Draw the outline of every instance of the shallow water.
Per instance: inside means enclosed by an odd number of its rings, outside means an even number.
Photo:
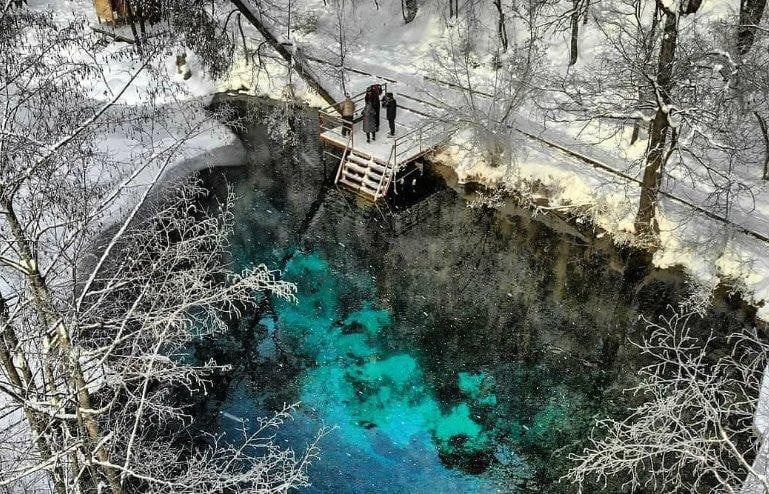
[[[296,119],[297,138],[288,144],[271,138],[257,116],[242,137],[253,153],[243,168],[210,171],[202,175],[212,193],[206,203],[211,208],[226,196],[228,185],[235,193],[235,230],[231,241],[235,269],[262,262],[284,270],[284,277],[298,284],[298,302],[273,300],[269,309],[233,322],[230,334],[199,346],[198,358],[213,357],[236,368],[221,378],[201,409],[201,421],[228,432],[287,403],[302,402],[295,419],[280,431],[280,440],[299,449],[324,425],[335,427],[320,442],[322,457],[309,468],[313,485],[305,492],[563,492],[571,488],[556,481],[568,468],[567,455],[581,448],[594,418],[621,413],[626,398],[618,391],[633,379],[638,362],[627,337],[637,330],[638,314],[653,317],[679,301],[686,289],[678,276],[655,273],[636,281],[617,269],[623,254],[564,226],[554,227],[520,214],[468,208],[467,202],[428,176],[417,176],[417,185],[429,196],[414,207],[408,199],[384,208],[358,204],[346,194],[333,190],[314,203],[324,177],[333,171],[333,163],[321,163],[311,115]],[[743,322],[739,312],[723,306],[711,315],[724,330]]]

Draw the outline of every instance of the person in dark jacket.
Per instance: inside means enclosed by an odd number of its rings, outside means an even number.
[[[375,113],[374,117],[376,126],[376,131],[379,131],[380,121],[380,102],[379,98],[381,94],[381,87],[379,84],[375,84],[368,87],[366,92],[365,99],[365,103],[371,103]]]
[[[376,136],[376,127],[375,116],[376,114],[372,104],[367,102],[363,111],[363,130],[366,134],[367,140],[370,143],[373,139],[375,142]]]
[[[394,97],[392,92],[388,92],[382,100],[382,105],[386,110],[386,117],[389,124],[390,136],[395,136],[395,120],[397,112],[397,103]]]

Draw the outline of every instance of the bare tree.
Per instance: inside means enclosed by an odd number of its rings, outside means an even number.
[[[154,53],[146,50],[125,85],[107,88],[105,101],[90,100],[82,83],[105,78],[96,60],[97,44],[83,30],[80,18],[64,26],[46,13],[8,10],[8,1],[0,12],[0,293],[0,435],[10,439],[0,450],[0,487],[26,485],[35,490],[66,492],[207,492],[229,489],[251,492],[283,492],[307,482],[306,465],[317,453],[314,443],[298,454],[275,446],[270,431],[286,418],[289,408],[238,438],[214,438],[208,448],[191,446],[186,404],[174,396],[205,390],[206,376],[219,368],[212,362],[185,364],[184,353],[194,338],[224,330],[226,320],[253,306],[262,291],[292,299],[294,287],[263,266],[232,274],[226,262],[227,233],[234,219],[226,204],[214,215],[195,206],[202,191],[194,181],[178,183],[173,192],[160,195],[159,184],[187,140],[211,129],[198,111],[182,111],[151,103],[166,88],[160,77],[140,108],[123,106],[120,102],[138,76],[146,74]],[[140,142],[126,164],[101,150],[105,134],[127,134]]]
[[[766,7],[766,0],[741,0],[740,5],[739,20],[739,24],[737,28],[737,45],[738,51],[742,56],[750,50],[754,42],[756,32],[763,17],[764,11]]]
[[[587,23],[589,0],[573,0],[573,6],[570,15],[570,51],[569,66],[576,64],[579,53],[578,47],[579,41],[579,34],[580,24],[583,22]]]
[[[449,122],[459,130],[468,130],[472,135],[468,142],[491,166],[512,162],[518,115],[524,103],[534,98],[537,93],[536,79],[541,74],[540,67],[543,54],[537,19],[540,2],[534,1],[513,5],[503,3],[494,6],[496,10],[510,11],[510,16],[503,19],[515,34],[508,42],[507,35],[495,37],[496,45],[492,44],[491,53],[483,53],[482,48],[485,44],[481,38],[489,31],[480,24],[482,16],[476,11],[485,7],[481,4],[466,4],[467,17],[446,32],[445,50],[436,52],[431,76],[445,86],[439,98],[428,94],[434,105],[441,109],[438,120],[442,122]],[[478,71],[484,59],[492,61],[488,72]]]
[[[348,92],[347,84],[348,80],[346,63],[348,55],[358,44],[362,33],[356,20],[357,12],[357,8],[355,0],[329,0],[328,7],[332,12],[334,21],[331,32],[329,33],[334,41],[334,47],[330,54],[335,65],[333,77],[338,83],[344,93]]]
[[[769,492],[769,483],[765,472],[757,470],[751,463],[761,443],[752,426],[769,347],[764,338],[751,328],[720,338],[712,334],[703,336],[692,331],[690,323],[699,314],[682,308],[657,322],[646,321],[647,337],[636,345],[651,362],[639,372],[639,384],[631,390],[643,401],[623,420],[601,420],[593,433],[592,445],[573,457],[575,464],[568,477],[584,489],[613,482],[629,489],[647,488],[667,492],[739,492],[746,476],[752,475],[763,493]]]
[[[742,215],[749,214],[752,201],[750,175],[743,170],[748,163],[752,169],[763,167],[765,154],[756,152],[756,136],[760,136],[760,126],[752,110],[763,112],[766,104],[759,80],[764,80],[765,67],[759,61],[765,55],[759,50],[752,50],[749,56],[740,61],[731,55],[733,43],[719,31],[728,32],[733,40],[733,26],[715,24],[705,29],[689,13],[696,11],[699,2],[670,3],[644,0],[618,0],[602,3],[602,9],[595,14],[595,23],[605,41],[600,47],[601,53],[582,68],[557,81],[554,86],[563,85],[563,98],[558,98],[551,116],[556,122],[562,119],[602,125],[601,135],[603,139],[613,138],[624,131],[629,122],[633,125],[632,141],[638,140],[640,125],[648,125],[648,139],[642,160],[634,165],[640,168],[641,191],[635,222],[635,231],[641,241],[653,247],[656,243],[659,226],[656,218],[661,188],[686,179],[702,198],[702,205],[724,217],[730,217],[736,207]]]
[[[499,38],[500,48],[502,53],[506,52],[508,48],[508,40],[506,22],[506,15],[505,8],[503,4],[502,0],[494,0],[494,5],[497,11],[498,20],[497,21],[497,33]]]
[[[655,4],[663,13],[665,21],[663,27],[655,80],[653,82],[655,99],[657,103],[655,113],[650,126],[648,143],[642,181],[640,200],[635,222],[636,234],[645,235],[656,234],[659,230],[655,217],[661,182],[663,175],[662,170],[678,138],[678,132],[669,117],[672,98],[672,90],[675,83],[673,72],[678,41],[678,10],[669,8],[660,1]]]

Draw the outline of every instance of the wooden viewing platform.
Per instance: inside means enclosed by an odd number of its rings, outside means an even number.
[[[386,196],[401,171],[414,161],[435,149],[438,145],[445,141],[449,134],[442,122],[427,109],[416,109],[414,104],[406,105],[402,103],[403,99],[418,103],[418,99],[402,94],[395,94],[398,104],[398,114],[395,137],[388,136],[389,127],[382,110],[381,126],[376,139],[370,143],[366,142],[366,135],[362,130],[361,115],[364,105],[365,91],[350,97],[356,105],[356,112],[352,132],[343,136],[342,127],[343,121],[337,109],[339,104],[331,105],[319,111],[320,140],[324,143],[342,154],[327,153],[340,160],[335,180],[336,183],[371,201],[376,201]]]
[[[290,49],[293,44],[274,35],[266,24],[262,22],[259,10],[252,5],[250,0],[233,0],[232,3],[276,51],[329,105],[319,111],[320,139],[329,147],[337,150],[340,154],[334,156],[340,160],[335,182],[374,202],[385,197],[401,171],[408,165],[432,150],[450,135],[449,127],[434,114],[435,106],[412,96],[395,91],[395,97],[398,102],[398,117],[396,121],[396,137],[387,137],[387,120],[382,117],[378,140],[367,143],[360,123],[366,91],[357,94],[352,98],[356,105],[356,117],[352,132],[346,136],[342,133],[342,119],[338,109],[339,103],[321,83],[321,78],[312,70],[308,59],[298,47]]]

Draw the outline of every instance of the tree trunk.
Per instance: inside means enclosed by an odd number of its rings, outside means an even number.
[[[144,4],[143,6],[145,0],[138,0],[136,14],[138,18],[140,29],[141,34],[143,38],[146,38],[146,26],[145,17]]]
[[[341,10],[337,13],[338,45],[339,52],[338,52],[340,67],[340,75],[342,91],[345,95],[347,94],[346,79],[346,68],[345,64],[346,60],[346,41],[344,19],[343,21],[341,9],[345,8],[343,6],[337,7]]]
[[[646,155],[646,164],[643,175],[639,205],[635,221],[635,230],[638,235],[649,238],[656,236],[659,231],[655,215],[663,170],[668,155],[665,150],[670,123],[668,119],[668,112],[670,100],[670,91],[672,87],[672,72],[676,54],[677,36],[677,13],[663,9],[666,17],[658,63],[657,77],[658,109],[651,124],[649,142]]]
[[[766,0],[741,0],[739,20],[739,25],[737,31],[737,45],[738,51],[742,56],[750,50],[754,42],[756,27],[761,22],[766,5]]]
[[[630,145],[633,145],[638,140],[640,133],[640,120],[636,119],[634,122],[631,136],[630,141]]]
[[[698,11],[702,3],[702,0],[685,0],[684,2],[682,11],[683,15],[686,15],[694,13]]]
[[[51,292],[36,264],[36,258],[33,254],[30,241],[24,231],[12,204],[6,200],[2,204],[20,259],[26,267],[25,274],[31,288],[33,306],[45,328],[51,333],[44,335],[44,347],[52,348],[57,345],[63,356],[63,371],[74,387],[78,412],[86,426],[92,449],[86,452],[94,455],[102,464],[99,469],[106,479],[113,494],[122,494],[123,490],[116,471],[111,465],[110,456],[99,424],[90,412],[82,413],[93,409],[90,395],[81,365],[75,350],[72,346],[67,328],[55,308]],[[44,373],[49,362],[43,362]]]
[[[657,3],[652,18],[652,23],[647,35],[643,39],[643,55],[639,63],[645,72],[651,58],[653,44],[659,22],[659,6]],[[640,136],[642,119],[635,119],[630,142],[631,145],[635,143]],[[638,96],[639,108],[644,104],[644,87],[640,81],[637,85],[638,89]]]
[[[498,35],[502,49],[501,52],[506,52],[508,48],[508,39],[506,29],[506,19],[502,4],[502,0],[494,0],[494,4],[497,10],[498,14]]]
[[[137,50],[140,56],[143,54],[142,45],[140,36],[137,31],[135,24],[135,18],[133,9],[130,0],[124,0],[125,2],[128,23],[131,29],[132,34],[136,42]]]
[[[408,24],[414,20],[418,11],[418,5],[417,0],[401,0],[401,5],[402,15],[404,20],[404,24]]]
[[[4,300],[0,297],[0,367],[3,368],[10,384],[18,396],[18,402],[30,427],[34,443],[44,461],[51,459],[53,455],[50,443],[45,439],[46,428],[40,415],[27,405],[26,401],[30,399],[36,388],[35,382],[25,358],[22,358],[22,363],[19,367],[13,360],[13,350],[19,346],[15,333],[8,320],[7,307]],[[52,473],[54,488],[57,494],[66,494],[65,473],[57,461],[52,468]]]
[[[573,66],[578,60],[578,41],[579,35],[580,13],[580,6],[581,0],[573,0],[573,11],[571,15],[571,25],[570,48],[570,53],[569,66]]]
[[[765,120],[757,111],[753,111],[758,121],[761,130],[764,143],[765,147],[764,166],[763,164],[762,179],[765,180],[769,180],[769,129]]]

